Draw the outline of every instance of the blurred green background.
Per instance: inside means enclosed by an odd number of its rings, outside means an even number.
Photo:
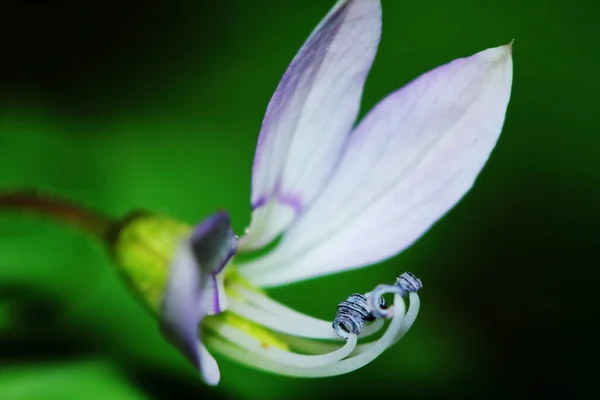
[[[421,315],[405,339],[370,365],[350,375],[320,380],[292,379],[260,373],[219,358],[223,378],[218,389],[206,389],[190,366],[161,338],[155,323],[120,282],[101,247],[78,234],[30,216],[0,214],[0,399],[127,399],[214,398],[262,399],[353,396],[526,398],[546,394],[589,399],[600,392],[591,366],[593,329],[585,329],[595,314],[593,298],[597,285],[600,126],[598,115],[600,8],[596,2],[551,0],[451,1],[383,0],[384,16],[383,39],[364,94],[363,114],[385,95],[438,64],[516,39],[513,94],[503,135],[473,191],[414,246],[381,265],[273,290],[271,295],[303,311],[331,320],[338,302],[352,292],[364,292],[408,269],[424,280]],[[195,223],[218,208],[227,208],[239,233],[249,223],[250,167],[263,113],[281,75],[305,38],[334,2],[321,0],[283,1],[75,1],[56,3],[18,0],[3,2],[0,32],[0,190],[29,186],[44,189],[117,216],[139,206]]]

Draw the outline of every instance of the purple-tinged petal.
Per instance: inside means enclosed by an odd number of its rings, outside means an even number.
[[[308,38],[286,71],[268,106],[258,141],[253,168],[252,187],[252,221],[247,235],[241,242],[242,249],[255,249],[265,245],[285,230],[298,215],[321,191],[336,166],[357,116],[365,80],[374,59],[381,33],[381,10],[379,0],[340,0]]]
[[[214,274],[220,273],[235,253],[237,245],[237,238],[233,232],[228,214],[224,212],[220,212],[209,217],[196,227],[190,239],[191,246],[195,257],[202,267],[202,271],[207,273]]]
[[[236,238],[231,228],[228,215],[220,212],[208,218],[200,224],[191,236],[183,241],[177,249],[171,266],[169,279],[166,288],[160,317],[162,329],[165,335],[202,374],[207,383],[216,384],[219,379],[218,365],[198,341],[198,325],[206,315],[221,312],[226,307],[221,272],[235,252]]]
[[[347,149],[336,172],[321,195],[290,229],[275,250],[265,257],[248,264],[240,271],[257,285],[273,286],[363,266],[386,259],[408,247],[459,201],[471,187],[494,147],[501,131],[510,94],[512,79],[512,47],[507,45],[478,53],[468,58],[459,59],[425,74],[380,102],[365,118],[352,134]]]
[[[208,315],[218,314],[227,308],[227,301],[223,285],[224,274],[220,274],[234,254],[237,248],[237,239],[231,227],[229,216],[225,213],[218,213],[208,218],[197,227],[191,237],[191,246],[196,259],[202,267],[202,273],[205,275],[203,284],[202,297],[202,303],[206,309]]]
[[[199,266],[193,256],[188,242],[184,242],[176,252],[171,268],[162,308],[161,319],[162,330],[165,335],[186,357],[196,368],[201,369],[201,360],[197,343],[198,331],[197,326],[206,313],[201,304],[202,275]]]
[[[220,379],[220,371],[217,363],[213,356],[209,353],[205,346],[200,342],[198,342],[199,351],[201,363],[201,374],[204,381],[211,386],[215,386],[219,383]]]

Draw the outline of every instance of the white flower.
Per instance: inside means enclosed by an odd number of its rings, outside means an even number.
[[[293,376],[316,377],[346,373],[367,364],[402,337],[413,323],[419,308],[418,287],[410,286],[411,275],[403,275],[395,285],[384,285],[363,297],[350,298],[339,307],[352,314],[343,322],[339,313],[335,332],[330,321],[323,321],[300,313],[270,299],[261,289],[366,266],[393,256],[412,244],[468,192],[497,142],[502,127],[511,90],[512,72],[511,45],[488,49],[467,58],[458,59],[425,74],[383,100],[354,128],[365,79],[375,56],[381,32],[381,9],[379,0],[340,0],[313,32],[289,66],[269,104],[258,141],[252,176],[252,222],[238,244],[225,213],[215,214],[204,222],[180,245],[172,265],[161,316],[165,332],[200,370],[208,384],[219,383],[218,365],[206,347],[257,369]],[[233,254],[262,248],[282,236],[270,252],[249,261],[233,261]],[[368,337],[383,327],[385,318],[392,318],[380,339],[357,345],[358,337]],[[383,311],[378,303],[385,292],[395,293],[393,305]],[[352,312],[353,301],[362,302],[360,312]],[[199,322],[204,329],[201,343],[197,332]],[[402,296],[408,293],[409,305],[407,310]],[[331,339],[332,345],[312,339]]]

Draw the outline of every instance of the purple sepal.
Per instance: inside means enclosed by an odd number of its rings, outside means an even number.
[[[165,335],[185,356],[198,369],[202,369],[200,352],[197,344],[199,335],[198,326],[202,319],[209,313],[215,313],[214,307],[218,307],[218,290],[216,286],[216,277],[224,268],[235,252],[237,244],[237,240],[230,225],[229,218],[226,213],[218,213],[208,218],[200,224],[191,236],[183,241],[177,250],[171,266],[169,280],[165,291],[160,318],[162,331]],[[211,298],[216,299],[216,304],[206,304],[204,295],[207,291],[211,291]]]
[[[237,248],[237,238],[233,232],[228,214],[224,212],[220,212],[208,218],[198,225],[191,237],[191,245],[194,256],[200,265],[203,273],[209,273],[214,276],[221,272],[235,253]]]
[[[169,280],[165,291],[160,318],[161,328],[165,337],[171,341],[196,368],[201,369],[199,350],[197,346],[198,324],[206,314],[201,305],[201,291],[202,279],[199,266],[193,257],[188,240],[178,249],[171,267]]]

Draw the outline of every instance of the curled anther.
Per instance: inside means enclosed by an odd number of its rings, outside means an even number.
[[[337,313],[332,325],[333,328],[340,337],[347,339],[352,334],[359,335],[365,322],[374,320],[375,318],[370,312],[367,300],[367,296],[357,293],[352,294],[345,300],[340,303],[337,308]]]
[[[411,292],[416,292],[422,288],[422,284],[420,280],[413,274],[409,272],[405,272],[398,277],[395,283],[395,285],[401,288],[406,292],[405,295]]]
[[[368,306],[372,315],[376,318],[391,318],[393,315],[393,309],[380,307],[381,300],[385,294],[390,293],[398,294],[404,297],[411,292],[416,292],[422,288],[422,283],[415,275],[409,272],[405,272],[398,277],[393,285],[380,284],[371,293],[368,300]]]
[[[378,317],[372,313],[372,308],[369,304],[369,299],[372,295],[372,293],[370,292],[364,295],[367,300],[367,304],[369,309],[369,313],[366,318],[366,321],[371,322],[371,321],[375,321]],[[384,310],[388,308],[387,302],[383,296],[380,296],[378,304],[378,308]]]

